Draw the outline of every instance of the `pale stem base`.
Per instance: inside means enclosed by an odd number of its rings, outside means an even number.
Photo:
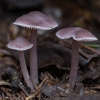
[[[19,58],[21,69],[25,82],[27,86],[31,88],[31,91],[33,91],[33,85],[30,79],[29,73],[28,72],[27,67],[25,62],[24,53],[23,51],[19,51]]]

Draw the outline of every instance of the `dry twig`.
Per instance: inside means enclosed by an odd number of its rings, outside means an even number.
[[[37,96],[38,95],[39,97],[38,93],[39,95],[41,88],[48,78],[47,76],[40,84],[38,87],[38,90],[35,91],[35,93],[27,97],[25,100],[29,100]]]

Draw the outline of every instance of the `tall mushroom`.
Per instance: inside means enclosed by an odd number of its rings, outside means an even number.
[[[33,46],[30,50],[30,75],[31,79],[34,83],[38,83],[38,71],[37,56],[37,29],[44,30],[49,30],[54,28],[58,26],[58,24],[46,15],[42,13],[37,11],[32,11],[34,12],[31,12],[20,17],[12,24],[14,24],[24,27],[30,28],[32,29],[31,32],[30,37],[30,41],[33,45],[34,43],[34,48]]]
[[[19,54],[19,59],[22,73],[27,86],[31,88],[31,91],[33,91],[33,85],[30,79],[30,78],[26,65],[24,56],[24,52],[22,51],[32,48],[33,44],[32,44],[28,41],[22,37],[17,37],[16,39],[7,44],[7,47],[11,49],[18,50]]]
[[[56,31],[56,36],[61,39],[65,39],[72,38],[72,53],[71,68],[69,78],[69,82],[73,88],[75,85],[77,76],[78,70],[79,54],[79,48],[78,41],[93,41],[98,39],[92,34],[88,31],[82,28],[78,27],[69,27],[71,28],[66,28],[62,29],[57,32]]]

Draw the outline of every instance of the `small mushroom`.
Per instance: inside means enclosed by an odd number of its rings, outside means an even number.
[[[30,50],[30,75],[31,79],[34,83],[38,83],[38,71],[37,56],[37,29],[44,30],[49,30],[54,28],[58,26],[58,24],[46,15],[42,13],[37,11],[32,11],[34,12],[31,12],[20,17],[12,24],[14,24],[24,27],[30,28],[32,29],[31,32],[30,37],[30,41],[33,45],[34,43],[34,48],[33,46]]]
[[[28,41],[22,37],[17,37],[16,39],[7,44],[7,47],[11,49],[18,50],[19,54],[19,59],[22,73],[27,86],[31,88],[31,91],[33,91],[33,85],[30,79],[30,78],[26,65],[24,55],[24,50],[26,50],[32,48],[33,44],[32,44]]]
[[[79,48],[78,41],[93,41],[98,39],[92,34],[88,31],[82,28],[78,27],[69,27],[71,28],[66,28],[62,29],[57,32],[56,31],[56,36],[61,39],[65,39],[72,38],[72,53],[71,68],[69,77],[69,81],[68,81],[71,85],[73,88],[75,85],[77,76],[78,70],[79,54]]]

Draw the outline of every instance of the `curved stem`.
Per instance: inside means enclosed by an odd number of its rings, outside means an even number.
[[[73,88],[74,88],[76,81],[78,70],[79,54],[79,49],[78,42],[75,40],[73,40],[72,43],[72,54],[71,67],[69,78],[69,82]]]
[[[33,85],[30,79],[30,78],[26,65],[24,56],[24,52],[23,51],[19,51],[19,59],[22,73],[27,86],[31,88],[31,91],[33,91]]]
[[[37,56],[37,30],[32,30],[31,33],[30,38],[30,42],[34,45],[30,50],[30,76],[33,83],[39,83],[38,80],[38,69]]]

